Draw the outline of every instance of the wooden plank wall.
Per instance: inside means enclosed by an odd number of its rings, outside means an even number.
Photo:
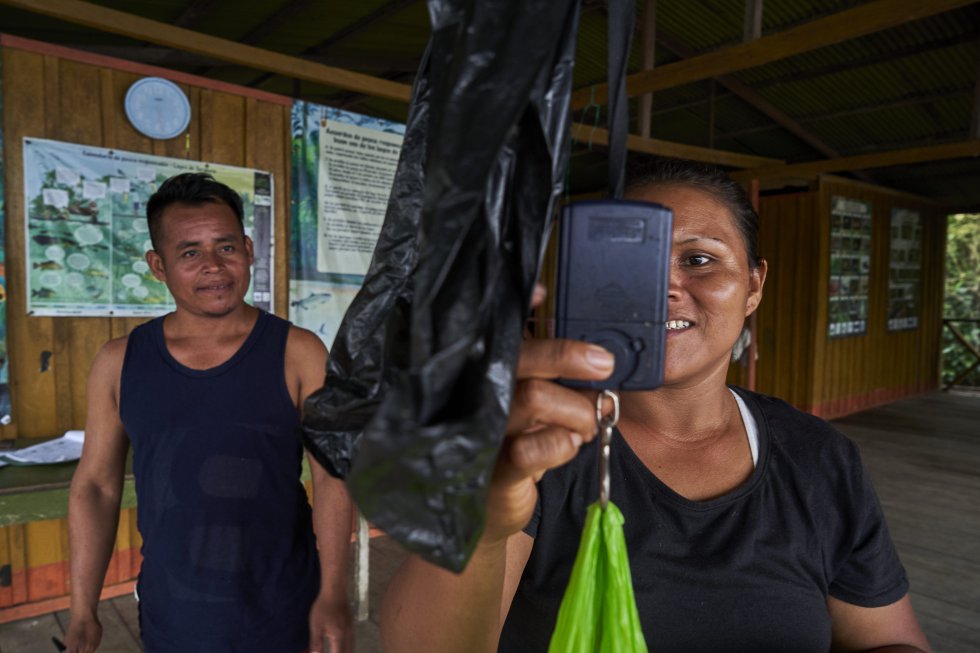
[[[915,196],[844,179],[822,177],[815,192],[763,197],[760,208],[760,254],[770,262],[769,272],[759,316],[758,391],[783,398],[802,409],[829,419],[938,388],[945,245],[945,213],[939,206]],[[870,202],[873,208],[872,247],[867,331],[864,335],[827,339],[828,322],[829,230],[830,198],[836,194]],[[890,220],[892,207],[918,210],[922,216],[923,232],[921,304],[918,330],[887,332]]]
[[[811,372],[814,361],[811,343],[817,318],[817,308],[814,272],[818,255],[815,245],[819,226],[816,211],[816,192],[762,198],[760,205],[759,255],[767,260],[768,271],[757,319],[758,356],[757,361],[757,391],[777,396],[798,407],[809,406],[811,393]]]
[[[944,271],[946,215],[940,206],[914,196],[843,179],[826,177],[820,180],[818,209],[820,217],[820,253],[815,296],[818,308],[813,350],[815,362],[810,411],[828,419],[938,388]],[[827,331],[829,220],[831,197],[840,195],[870,202],[873,206],[872,248],[867,331],[864,335],[830,339],[825,336]],[[922,284],[920,289],[919,327],[913,330],[888,332],[887,325],[890,236],[890,217],[893,207],[920,211],[923,228],[922,257]]]
[[[3,125],[7,159],[5,167],[8,294],[8,343],[13,424],[0,428],[0,438],[49,437],[84,426],[87,372],[96,353],[105,340],[127,334],[140,318],[71,318],[27,317],[26,312],[24,268],[25,263],[22,140],[25,136],[262,169],[273,173],[275,186],[275,306],[277,314],[286,315],[289,169],[289,101],[276,102],[237,94],[226,89],[218,90],[188,82],[185,74],[181,85],[191,101],[192,118],[187,134],[167,141],[152,141],[135,131],[124,116],[123,100],[128,87],[143,75],[167,73],[157,70],[136,71],[131,63],[116,69],[100,58],[99,64],[76,60],[54,47],[55,54],[8,46],[2,48],[4,107]]]

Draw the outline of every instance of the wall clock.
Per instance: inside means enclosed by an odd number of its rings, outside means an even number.
[[[160,140],[173,138],[183,133],[189,123],[191,115],[190,104],[186,95],[177,85],[166,79],[158,77],[147,77],[136,81],[128,90],[125,99],[125,112],[134,128],[149,138]]]

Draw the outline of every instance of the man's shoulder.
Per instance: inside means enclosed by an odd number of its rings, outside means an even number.
[[[107,362],[116,361],[121,364],[124,358],[129,339],[128,333],[127,335],[109,340],[102,347],[98,353],[96,361],[101,358]]]
[[[316,334],[309,330],[290,323],[287,341],[287,354],[300,356],[315,355],[326,355],[326,347],[320,338]]]

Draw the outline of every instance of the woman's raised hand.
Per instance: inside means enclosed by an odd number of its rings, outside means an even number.
[[[580,446],[594,437],[597,429],[594,393],[585,393],[559,385],[554,379],[600,380],[609,376],[614,368],[614,356],[601,347],[578,341],[553,339],[549,340],[525,340],[522,346],[517,372],[517,379],[506,436],[495,469],[489,493],[487,519],[483,540],[488,543],[502,540],[526,526],[533,511],[537,497],[535,483],[548,470],[566,463],[577,453]]]

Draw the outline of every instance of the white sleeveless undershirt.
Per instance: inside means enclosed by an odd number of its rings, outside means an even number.
[[[758,456],[759,438],[757,425],[753,416],[742,398],[733,390],[729,388],[737,403],[747,436],[753,462],[753,466],[756,466],[758,462]]]

